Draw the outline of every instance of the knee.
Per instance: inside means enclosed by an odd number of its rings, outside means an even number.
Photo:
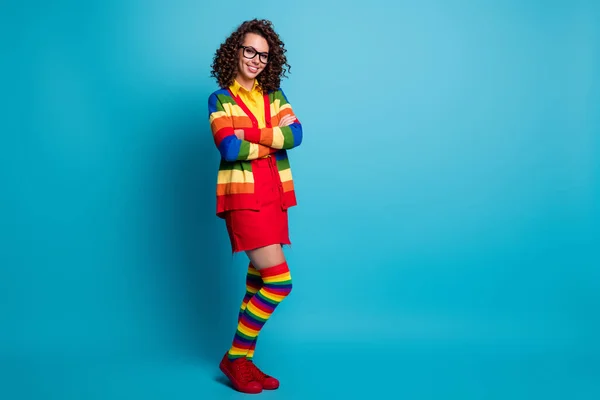
[[[267,288],[282,300],[290,294],[293,286],[291,274],[286,262],[285,262],[274,267],[261,271],[264,284]]]
[[[286,286],[286,296],[287,296],[291,293],[293,286],[292,281],[290,276],[290,279]]]
[[[283,297],[287,297],[291,292],[293,287],[292,277],[289,268],[285,274],[285,277],[283,281],[280,282],[281,294]]]

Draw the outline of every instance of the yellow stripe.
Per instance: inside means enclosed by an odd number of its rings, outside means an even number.
[[[292,169],[288,168],[287,169],[279,171],[279,175],[282,182],[289,181],[293,180],[292,179],[292,175],[291,170]]]
[[[219,118],[224,117],[228,117],[228,115],[223,111],[217,111],[212,113],[211,113],[209,118],[209,122],[212,124],[213,121]]]
[[[263,279],[265,283],[278,282],[286,281],[291,279],[291,272],[286,272],[278,275],[270,276],[272,277],[263,278]]]
[[[218,184],[235,183],[254,183],[253,173],[250,171],[233,169],[231,170],[220,170],[218,173],[217,182]]]
[[[250,143],[249,148],[249,154],[247,158],[247,160],[257,159],[259,156],[259,145],[254,143]]]
[[[276,99],[272,104],[271,102],[271,116],[276,116],[279,111],[279,107],[281,102],[280,99]]]
[[[245,349],[241,349],[234,346],[233,345],[229,351],[229,353],[232,355],[245,355],[247,351]]]
[[[241,107],[236,104],[229,103],[225,103],[224,105],[223,103],[223,108],[226,114],[230,116],[242,116],[246,117],[246,115],[242,109]]]
[[[272,145],[269,147],[277,148],[279,149],[283,147],[284,143],[284,137],[283,135],[280,127],[274,127],[273,130],[273,135]]]
[[[266,313],[260,309],[255,306],[252,302],[250,302],[247,307],[247,310],[251,312],[253,314],[263,319],[267,319],[270,315],[271,314]]]
[[[284,105],[279,108],[279,112],[280,112],[287,109],[292,109],[291,105],[292,104],[288,103]]]
[[[269,299],[279,303],[280,302],[285,298],[285,296],[269,293],[264,291],[263,289],[262,295],[263,293],[263,296]]]
[[[256,330],[251,329],[247,327],[241,323],[240,325],[239,323],[238,330],[241,332],[245,335],[251,337],[255,337],[258,335],[258,331]]]

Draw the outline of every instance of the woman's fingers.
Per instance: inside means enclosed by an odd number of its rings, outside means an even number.
[[[291,125],[295,120],[295,116],[293,115],[286,115],[280,120],[279,125],[281,127]]]

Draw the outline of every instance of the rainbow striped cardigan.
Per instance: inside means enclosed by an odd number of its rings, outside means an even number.
[[[234,95],[229,89],[220,89],[211,94],[208,101],[209,119],[214,142],[221,155],[216,188],[216,210],[219,217],[223,218],[226,211],[236,209],[259,210],[259,203],[254,193],[254,179],[251,160],[274,155],[284,192],[283,204],[284,210],[297,204],[291,170],[287,151],[301,144],[303,136],[301,123],[296,119],[293,124],[285,127],[278,126],[280,120],[284,115],[293,115],[293,110],[282,89],[277,90],[264,94],[266,127],[260,129],[256,118],[239,97]],[[235,129],[244,129],[244,140],[238,139],[234,133]]]

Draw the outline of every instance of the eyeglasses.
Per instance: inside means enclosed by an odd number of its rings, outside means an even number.
[[[256,57],[257,53],[259,56],[259,60],[263,63],[268,63],[269,53],[265,52],[257,52],[257,50],[252,47],[240,45],[242,46],[239,47],[243,49],[243,56],[248,59],[252,59]]]

